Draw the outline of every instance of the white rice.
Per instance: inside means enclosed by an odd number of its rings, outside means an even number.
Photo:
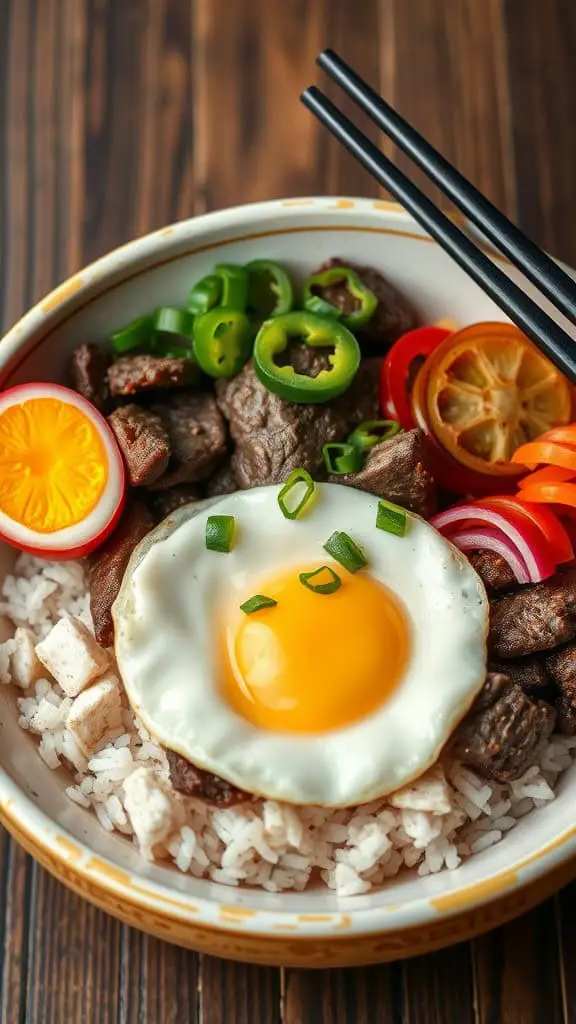
[[[423,778],[410,787],[411,807],[394,807],[388,798],[359,807],[333,811],[320,807],[295,807],[270,801],[219,810],[175,792],[170,786],[167,757],[125,705],[122,728],[88,761],[64,724],[71,701],[52,680],[42,679],[23,697],[17,698],[21,728],[37,736],[39,754],[52,770],[64,766],[71,773],[66,795],[81,808],[92,811],[106,830],[119,832],[138,845],[126,807],[123,782],[136,768],[150,767],[173,803],[174,830],[153,849],[140,852],[159,861],[171,860],[179,871],[231,886],[259,886],[271,892],[302,889],[319,880],[342,896],[367,892],[403,870],[414,869],[421,875],[456,869],[463,858],[479,853],[500,841],[521,817],[553,799],[555,783],[576,756],[576,737],[553,736],[537,764],[510,785],[489,783],[452,758],[435,767],[435,780],[446,781],[449,796],[432,805],[430,779]],[[3,583],[0,611],[17,625],[30,627],[40,640],[61,617],[74,614],[92,628],[82,563],[50,563],[21,554],[11,575]],[[10,639],[0,646],[0,679],[9,683],[9,659],[14,647]]]

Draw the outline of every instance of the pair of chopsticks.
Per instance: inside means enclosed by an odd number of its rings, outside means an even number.
[[[451,220],[350,121],[318,88],[311,86],[301,96],[302,101],[332,133],[411,214],[414,218],[495,302],[509,317],[572,382],[576,384],[576,342],[477,247],[471,239]],[[318,58],[318,64],[428,176],[483,233],[572,323],[576,323],[576,283],[549,257],[530,240],[332,50],[325,50]]]

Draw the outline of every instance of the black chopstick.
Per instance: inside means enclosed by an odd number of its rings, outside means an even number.
[[[315,87],[309,87],[301,96],[302,101],[332,133],[369,171],[383,186],[389,190],[441,246],[497,304],[521,330],[525,332],[571,382],[576,383],[576,344],[561,327],[557,324],[513,282],[444,214],[346,117]]]
[[[318,63],[371,118],[427,175],[484,234],[502,252],[551,300],[553,304],[576,324],[576,283],[554,261],[529,239],[470,182],[336,54],[328,48],[318,56]]]

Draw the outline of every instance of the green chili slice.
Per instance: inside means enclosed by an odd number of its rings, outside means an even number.
[[[408,526],[408,517],[405,509],[383,499],[381,499],[378,504],[376,523],[377,528],[400,537],[405,536]]]
[[[298,403],[317,403],[329,401],[347,390],[355,376],[360,362],[360,349],[354,335],[343,325],[335,321],[325,319],[305,311],[293,311],[284,315],[265,321],[256,336],[253,355],[255,370],[262,383],[271,391],[287,401]],[[312,347],[328,347],[334,350],[328,357],[330,368],[321,370],[315,378],[298,372],[290,365],[279,365],[275,358],[286,350],[291,340],[299,340]]]
[[[329,566],[325,565],[311,572],[304,572],[299,574],[299,581],[308,589],[319,594],[332,594],[341,587],[341,580],[337,573]],[[319,576],[328,574],[329,579],[324,582],[313,583],[312,581]]]
[[[264,320],[286,314],[292,309],[294,302],[293,286],[287,273],[282,266],[274,261],[263,259],[252,261],[245,266],[248,277],[248,312],[252,319],[259,324]]]
[[[355,329],[366,325],[373,316],[378,304],[378,297],[364,283],[356,271],[347,266],[335,266],[311,275],[305,282],[303,292],[303,302],[304,308],[312,312],[338,319],[348,328]],[[321,290],[339,284],[344,284],[355,303],[355,307],[351,312],[345,313],[343,309],[318,294]]]
[[[120,356],[132,351],[139,349],[143,349],[151,345],[153,334],[153,317],[147,316],[135,320],[110,336],[110,342],[112,350],[115,355]]]
[[[311,499],[315,490],[315,484],[309,473],[304,469],[295,469],[289,476],[278,495],[278,504],[285,518],[292,520],[297,519]],[[287,498],[296,498],[295,491],[300,494],[300,498],[294,506],[292,503],[292,499],[288,505]],[[302,485],[305,487],[302,492]]]
[[[160,307],[155,312],[153,316],[154,335],[152,345],[152,349],[155,354],[171,357],[192,358],[192,336],[194,317],[188,311],[172,307]]]
[[[203,278],[193,286],[189,294],[187,305],[188,311],[194,315],[200,315],[206,313],[215,306],[219,304],[222,294],[222,278],[213,272]]]
[[[228,553],[232,550],[235,527],[235,517],[230,515],[212,515],[207,518],[205,536],[205,545],[208,550],[224,553]]]
[[[373,420],[363,422],[357,426],[348,438],[348,443],[362,449],[366,449],[372,447],[381,442],[389,439],[397,435],[402,429],[399,423],[393,420]]]
[[[204,372],[214,378],[232,378],[238,373],[251,354],[252,336],[250,324],[246,315],[239,310],[223,306],[211,310],[195,318],[193,332],[193,350],[196,361]]]
[[[340,531],[335,531],[324,545],[324,549],[338,562],[352,574],[367,566],[368,564],[365,554],[358,544],[344,532]]]
[[[277,601],[264,595],[257,594],[252,597],[240,605],[240,609],[247,615],[252,614],[264,608],[269,608],[277,605]]]
[[[358,446],[350,443],[330,443],[323,446],[323,455],[326,467],[329,473],[333,475],[341,475],[357,472],[362,466],[363,462],[363,458],[361,450]]]
[[[221,281],[221,297],[218,304],[226,307],[230,307],[238,311],[245,312],[248,298],[248,271],[242,266],[224,263],[215,266],[214,273]]]

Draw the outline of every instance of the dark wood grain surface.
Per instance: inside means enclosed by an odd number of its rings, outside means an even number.
[[[123,241],[175,219],[240,202],[281,196],[329,192],[375,195],[373,184],[299,106],[298,93],[317,77],[313,58],[325,44],[339,49],[488,194],[554,254],[576,265],[574,169],[576,165],[576,4],[571,0],[152,0],[0,0],[0,309],[5,327],[64,276]],[[576,888],[570,888],[528,916],[477,941],[423,958],[378,968],[318,973],[251,968],[200,957],[133,932],[72,896],[37,867],[4,835],[0,835],[0,1024],[277,1024],[576,1024]]]

